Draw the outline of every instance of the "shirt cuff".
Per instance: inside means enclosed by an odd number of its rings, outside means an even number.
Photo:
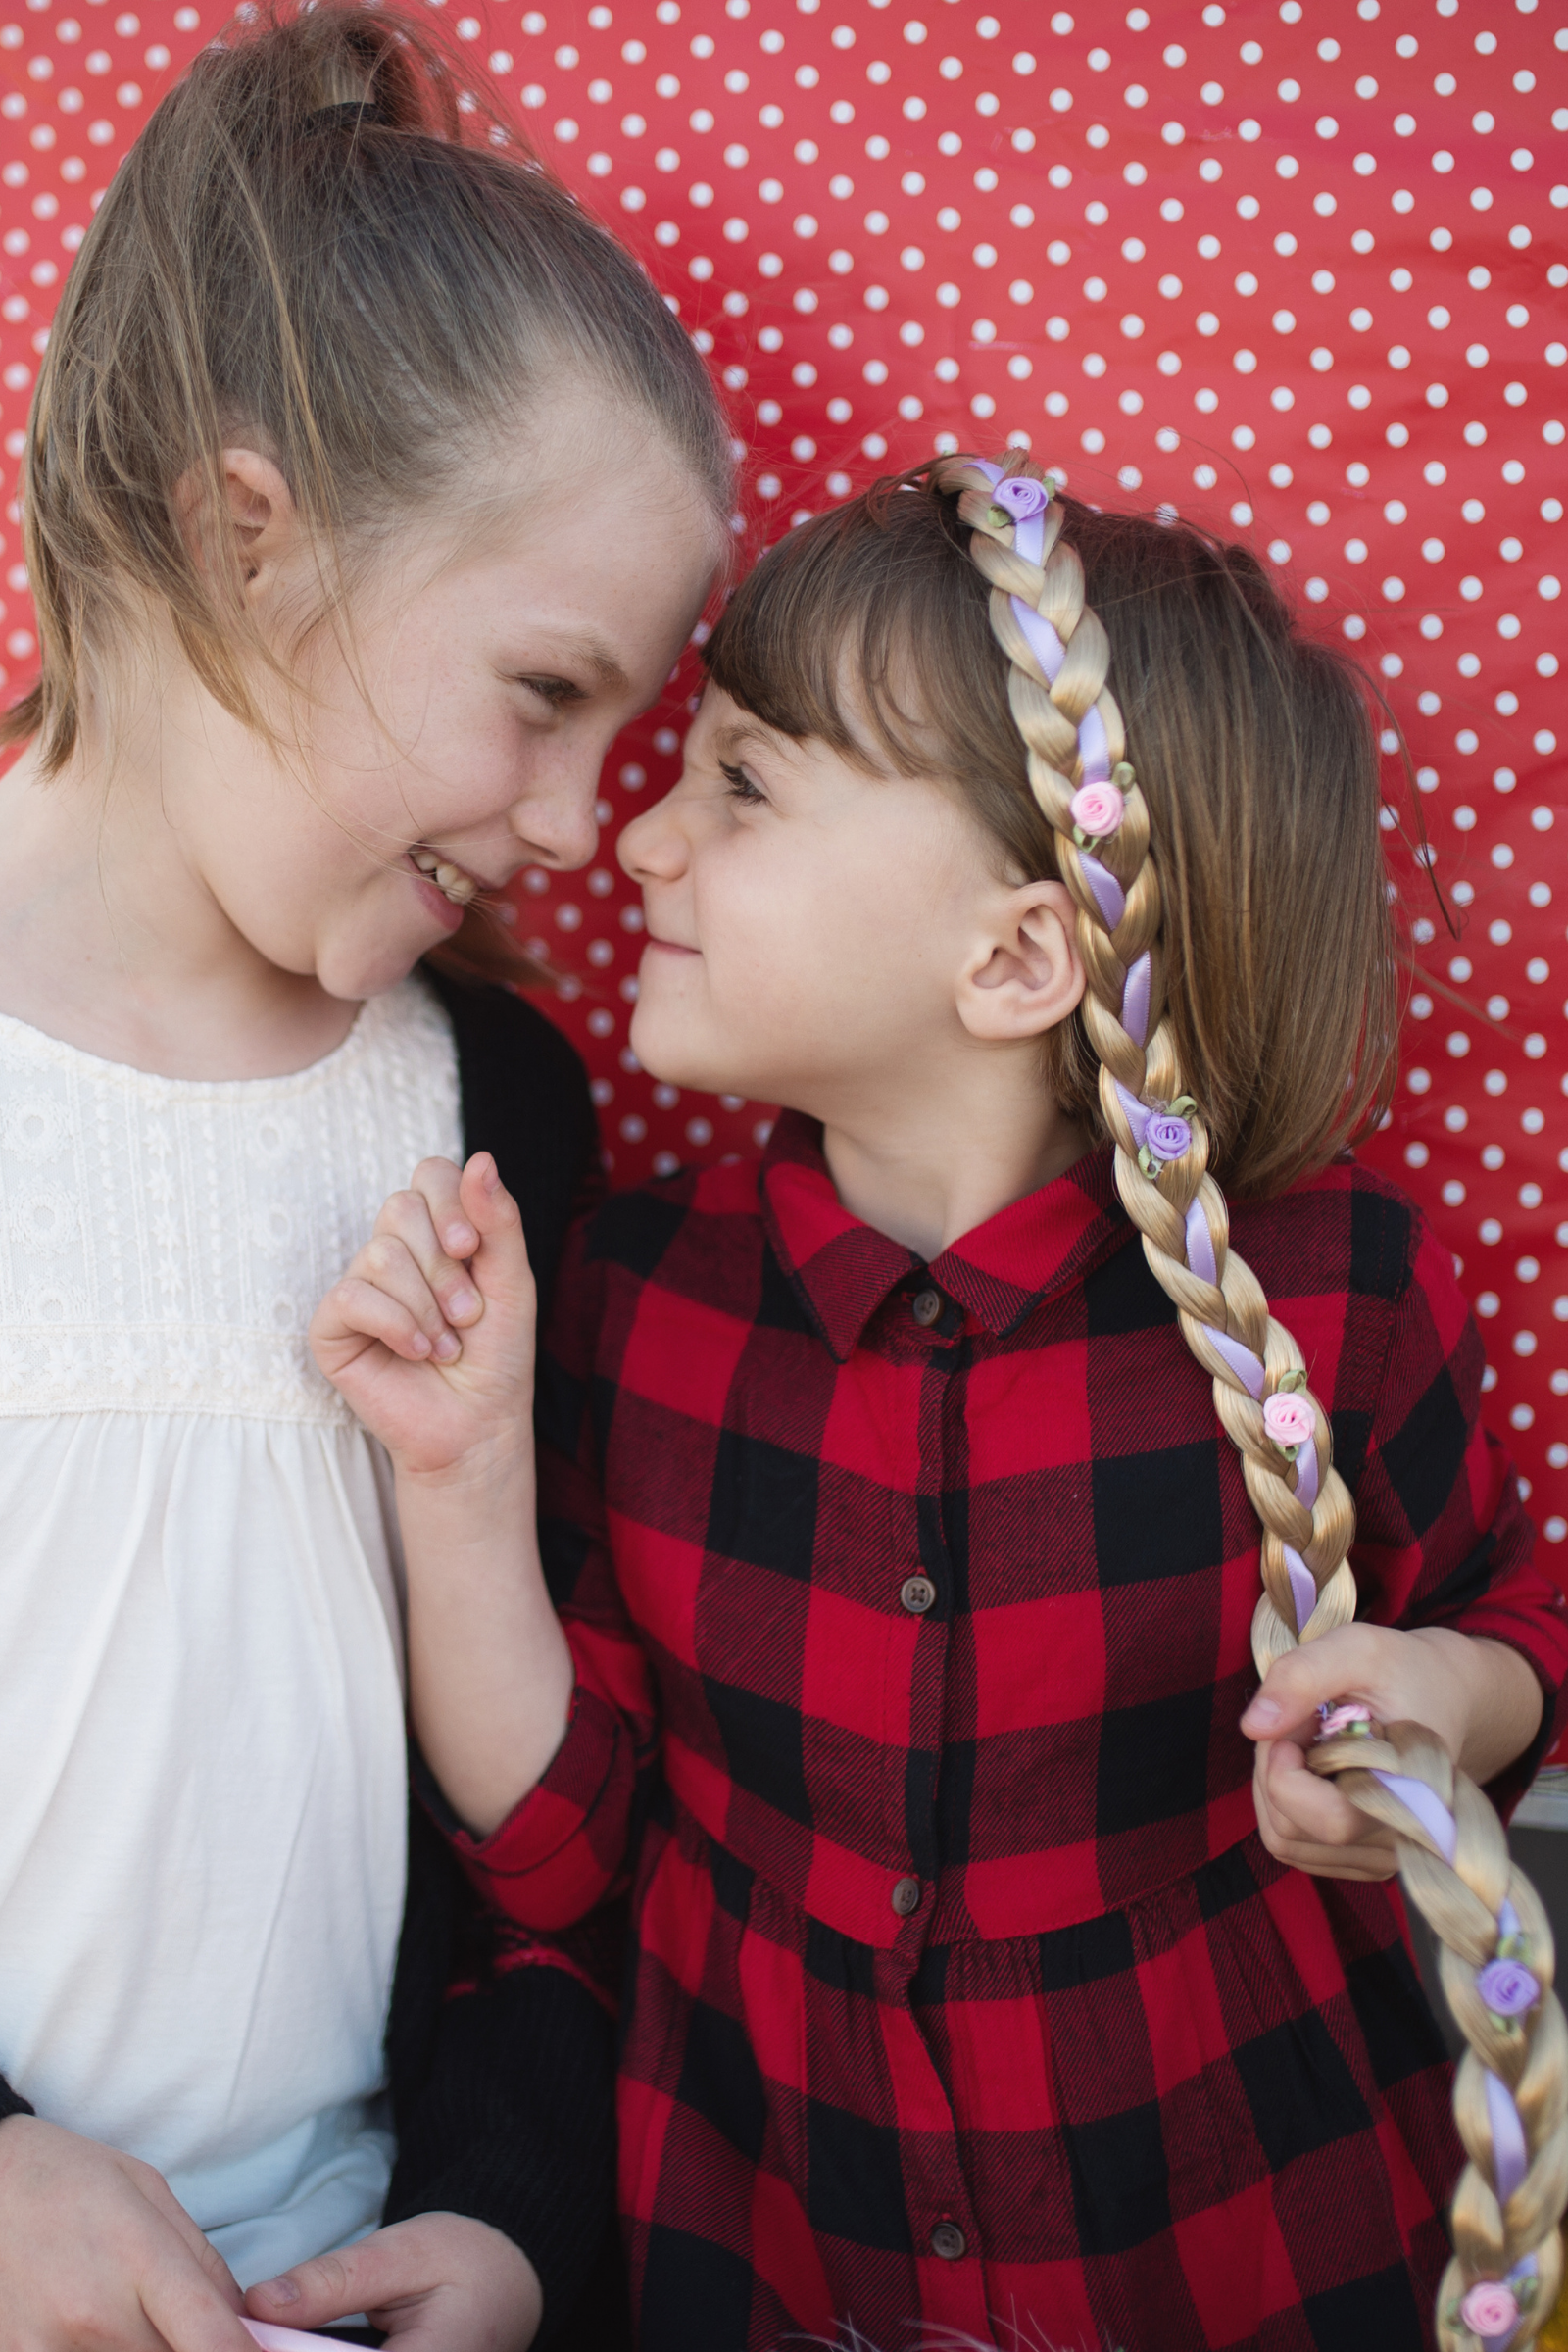
[[[507,1819],[486,1838],[477,1838],[462,1827],[444,1804],[433,1809],[474,1886],[506,1914],[532,1928],[561,1929],[581,1920],[615,1884],[624,1866],[636,1777],[636,1762],[629,1731],[621,1716],[599,1694],[579,1682],[574,1690],[565,1738],[545,1774]]]

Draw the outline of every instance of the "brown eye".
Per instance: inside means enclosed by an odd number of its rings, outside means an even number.
[[[766,797],[742,768],[720,761],[720,769],[728,786],[728,797],[745,805],[761,805]]]

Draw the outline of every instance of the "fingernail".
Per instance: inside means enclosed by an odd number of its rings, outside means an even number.
[[[459,1222],[448,1229],[445,1237],[448,1250],[456,1256],[466,1256],[477,1247],[478,1237],[468,1225]]]
[[[501,1180],[499,1170],[495,1162],[491,1159],[482,1176],[482,1182],[487,1192],[492,1194],[500,1190]]]
[[[422,1357],[430,1353],[430,1342],[423,1333],[417,1332],[413,1336],[410,1344],[412,1351],[415,1355]]]
[[[285,2305],[297,2302],[300,2298],[300,2288],[290,2277],[285,2275],[262,2284],[255,2291],[277,2303]]]
[[[444,1362],[451,1361],[461,1352],[461,1343],[454,1333],[444,1331],[434,1343],[434,1354],[437,1359]]]
[[[1242,1725],[1259,1731],[1271,1728],[1284,1720],[1284,1710],[1276,1701],[1260,1698],[1252,1701],[1241,1719]]]
[[[479,1310],[480,1302],[477,1294],[470,1289],[463,1288],[451,1294],[448,1303],[448,1313],[455,1318],[471,1316]]]

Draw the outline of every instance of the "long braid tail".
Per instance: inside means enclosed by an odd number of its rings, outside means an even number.
[[[1084,1022],[1100,1061],[1099,1102],[1114,1146],[1117,1190],[1195,1357],[1212,1377],[1216,1413],[1242,1457],[1247,1489],[1262,1525],[1262,1591],[1251,1627],[1258,1673],[1287,1651],[1353,1619],[1353,1501],[1333,1466],[1331,1431],[1295,1339],[1272,1315],[1258,1279],[1230,1246],[1226,1200],[1207,1169],[1209,1144],[1200,1108],[1185,1093],[1174,1032],[1166,1013],[1161,894],[1146,803],[1126,760],[1123,719],[1107,685],[1109,640],[1086,600],[1081,559],[1064,539],[1050,478],[957,458],[936,467],[936,487],[957,498],[973,560],[990,583],[993,630],[1010,662],[1009,694],[1035,798],[1054,832],[1059,869],[1077,906],[1077,935],[1088,977]],[[1554,1942],[1539,1896],[1512,1863],[1495,1812],[1429,1731],[1406,1723],[1378,1728],[1356,1708],[1334,1710],[1311,1759],[1365,1814],[1393,1829],[1403,1886],[1439,1937],[1444,1990],[1469,2045],[1454,2082],[1455,2117],[1468,2159],[1450,2209],[1455,2250],[1439,2291],[1438,2329],[1443,2352],[1526,2352],[1550,2313],[1561,2278],[1559,2222],[1568,2199],[1568,2031],[1553,1987]]]

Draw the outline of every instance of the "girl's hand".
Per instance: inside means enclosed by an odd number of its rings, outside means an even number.
[[[1401,1631],[1352,1623],[1277,1659],[1241,1720],[1242,1731],[1258,1743],[1254,1772],[1254,1799],[1262,1841],[1277,1858],[1313,1875],[1361,1880],[1389,1879],[1397,1869],[1393,1833],[1368,1819],[1330,1781],[1310,1771],[1305,1760],[1316,1733],[1318,1705],[1346,1699],[1365,1704],[1378,1722],[1415,1721],[1437,1734],[1454,1760],[1481,1783],[1489,1780],[1524,1750],[1539,1725],[1543,1699],[1536,1677],[1521,1655],[1502,1644],[1436,1627]]]
[[[238,2320],[242,2296],[227,2267],[153,2167],[35,2118],[14,2115],[0,2125],[0,2352],[256,2352]]]
[[[409,1191],[392,1196],[377,1218],[375,1235],[321,1304],[310,1328],[317,1362],[394,1458],[407,1577],[410,1705],[416,1737],[452,1806],[472,1831],[488,1836],[540,1778],[566,1734],[574,1680],[572,1656],[549,1596],[538,1553],[531,1423],[536,1298],[519,1215],[489,1153],[478,1153],[461,1171],[441,1158],[422,1162]],[[363,2309],[366,2296],[357,2288],[344,2309]]]
[[[462,1170],[440,1157],[421,1162],[410,1187],[385,1202],[369,1242],[318,1307],[309,1332],[315,1359],[368,1428],[385,1444],[400,1470],[437,1478],[490,1455],[527,1446],[534,1358],[535,1292],[518,1211],[488,1153],[481,1152]]]
[[[388,2334],[393,2352],[523,2352],[533,2341],[542,2318],[542,2294],[534,2268],[511,2239],[485,2224],[456,2214],[434,2213],[397,2223],[340,2252],[323,2255],[249,2292],[245,2306],[254,2319],[308,2331],[361,2312]]]

